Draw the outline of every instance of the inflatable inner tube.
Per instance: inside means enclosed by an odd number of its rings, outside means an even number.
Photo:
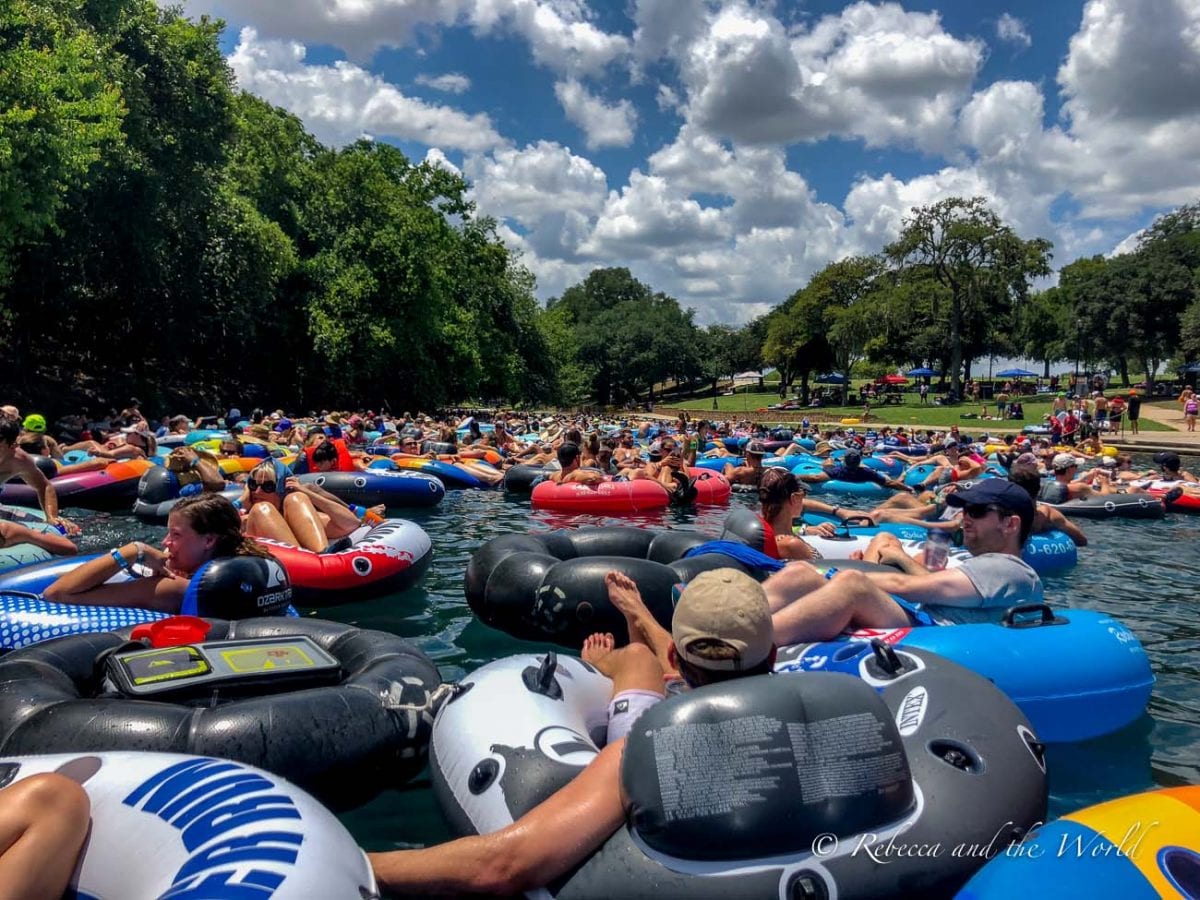
[[[505,473],[503,484],[505,491],[517,494],[527,494],[531,493],[535,484],[546,477],[551,470],[544,466],[537,466],[521,464],[517,464],[508,469]]]
[[[368,507],[383,505],[387,507],[417,507],[434,506],[441,502],[445,493],[445,487],[439,479],[431,475],[415,472],[376,469],[367,471],[344,472],[335,471],[298,475],[299,482],[315,484],[347,503]]]
[[[154,463],[145,459],[114,461],[104,469],[61,476],[51,479],[61,508],[72,507],[101,511],[128,512],[136,498],[139,479]],[[0,501],[22,506],[39,507],[39,501],[35,490],[26,484],[10,482],[0,486]]]
[[[1006,610],[999,622],[891,629],[871,629],[840,636],[837,641],[780,647],[776,671],[833,671],[864,676],[873,654],[871,641],[879,640],[902,649],[920,648],[965,666],[990,680],[1024,712],[1042,741],[1069,742],[1086,740],[1119,730],[1144,715],[1155,679],[1145,650],[1132,632],[1112,616],[1089,610],[1052,609],[1044,604],[1031,604]]]
[[[673,586],[711,568],[731,567],[746,571],[739,563],[718,553],[682,559],[686,551],[711,539],[696,532],[662,531],[622,527],[570,529],[499,537],[484,544],[472,557],[466,569],[464,587],[468,604],[481,621],[515,636],[578,647],[584,638],[596,631],[611,631],[622,644],[628,640],[625,618],[610,603],[603,577],[613,569],[625,573],[637,584],[644,600],[659,622],[669,627],[673,607],[671,594]]]
[[[1095,519],[1119,518],[1140,519],[1162,519],[1165,515],[1166,507],[1161,499],[1146,493],[1123,493],[1094,496],[1086,499],[1072,500],[1057,504],[1046,504],[1066,515],[1074,518]]]
[[[984,854],[949,853],[955,845],[1004,848],[1042,820],[1047,805],[1042,747],[1022,714],[986,680],[932,654],[882,649],[870,683],[834,674],[768,675],[737,679],[668,697],[640,715],[625,743],[620,778],[631,809],[627,820],[594,855],[544,891],[555,898],[627,897],[636,900],[720,900],[746,898],[950,896],[985,862]],[[591,732],[611,698],[612,682],[578,659],[525,656],[490,663],[463,680],[468,689],[446,704],[434,727],[430,766],[436,795],[453,826],[465,833],[488,833],[503,828],[577,776],[598,751]],[[942,845],[947,852],[894,857],[881,864],[855,848],[869,834],[880,844],[891,838],[911,847]]]
[[[63,574],[96,557],[96,555],[54,559],[0,576],[0,651],[19,648],[57,637],[106,631],[167,618],[167,614],[137,607],[105,606],[52,602],[41,598],[41,592]],[[253,556],[242,556],[211,560],[193,575],[181,606],[184,615],[236,618],[260,617],[266,615],[297,615],[291,606],[292,590],[284,567],[276,559]],[[133,577],[120,571],[108,583],[128,583]]]
[[[373,872],[355,841],[334,816],[311,796],[270,772],[227,760],[164,753],[104,752],[98,753],[0,757],[0,786],[15,785],[52,775],[80,782],[90,801],[90,830],[66,895],[81,898],[151,897],[269,897],[273,900],[301,900],[312,897],[377,897]]]
[[[258,766],[293,781],[336,809],[356,806],[384,788],[403,783],[423,768],[432,718],[444,696],[436,666],[413,645],[394,635],[313,619],[258,618],[234,622],[211,620],[211,629],[203,641],[213,666],[221,659],[233,671],[248,671],[249,683],[198,685],[196,693],[131,695],[113,675],[115,664],[146,675],[151,685],[164,683],[154,675],[171,669],[185,674],[165,683],[182,692],[198,665],[186,647],[151,651],[130,641],[130,631],[65,637],[12,653],[0,660],[0,719],[10,724],[0,743],[0,754],[146,750],[216,756]],[[282,670],[264,665],[302,638],[334,661],[332,675],[322,682],[296,681],[289,661],[282,683],[272,678]],[[138,666],[138,655],[151,652],[164,668]],[[287,655],[288,660],[314,655],[301,648]],[[116,661],[101,658],[132,650]]]
[[[256,538],[286,569],[298,602],[308,606],[320,607],[360,600],[383,593],[406,590],[416,584],[427,570],[432,558],[432,544],[427,534],[413,522],[401,519],[388,519],[376,525],[364,525],[342,540],[345,548],[320,553],[262,538]]]
[[[578,514],[616,514],[641,512],[666,508],[671,502],[671,494],[661,483],[650,479],[636,479],[625,481],[607,480],[595,485],[587,485],[577,482],[559,483],[544,481],[535,486],[531,493],[533,508]]]
[[[177,474],[159,464],[147,469],[138,482],[136,499],[133,505],[133,514],[143,521],[154,523],[165,523],[170,513],[180,499],[201,493],[203,489],[198,481],[186,486],[182,485]],[[230,483],[221,493],[231,501],[240,499],[243,490],[240,484]]]
[[[1188,786],[1142,793],[1087,807],[1041,827],[1023,841],[1021,853],[996,855],[959,893],[960,900],[997,900],[1019,896],[1106,896],[1130,898],[1200,897],[1200,787]]]

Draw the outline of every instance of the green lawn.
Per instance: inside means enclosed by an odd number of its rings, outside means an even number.
[[[982,404],[963,403],[950,407],[920,404],[918,396],[905,394],[905,404],[898,406],[872,406],[871,413],[872,421],[897,425],[936,426],[963,425],[970,422],[972,427],[996,432],[1017,431],[1024,425],[1041,423],[1051,408],[1051,400],[1024,402],[1025,419],[1021,421],[962,418],[966,414],[980,415]],[[719,413],[753,413],[779,402],[777,392],[741,394],[717,397]],[[817,415],[826,421],[861,416],[862,405],[842,407],[824,407],[810,412],[815,422]],[[698,415],[712,411],[712,397],[669,403],[670,408],[688,409]],[[1148,420],[1143,416],[1140,420],[1141,431],[1171,431],[1170,427]],[[805,411],[789,411],[785,417],[790,421],[803,415]],[[992,402],[988,404],[988,413],[995,415],[996,404]]]

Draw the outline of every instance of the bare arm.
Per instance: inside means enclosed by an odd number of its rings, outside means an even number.
[[[78,551],[76,545],[64,536],[54,531],[44,532],[35,530],[13,523],[0,521],[0,547],[9,547],[24,543],[32,544],[56,555],[75,555]]]
[[[368,855],[380,886],[393,893],[422,896],[470,893],[513,894],[546,884],[572,869],[596,850],[624,822],[625,808],[620,792],[620,764],[624,740],[606,746],[575,779],[513,824],[493,834],[468,837],[435,847]]]
[[[1058,529],[1067,534],[1077,546],[1086,546],[1088,542],[1086,534],[1083,530],[1060,511],[1038,503],[1037,510],[1044,518],[1045,523],[1052,529]]]
[[[891,573],[867,573],[872,582],[886,592],[900,596],[911,602],[930,603],[947,606],[976,607],[980,602],[980,597],[967,575],[956,569],[947,569],[942,571],[923,574]]]
[[[44,598],[54,602],[73,603],[100,606],[129,606],[167,612],[177,612],[189,583],[187,578],[171,574],[165,570],[165,554],[151,547],[144,547],[147,566],[159,575],[119,584],[104,584],[106,580],[122,569],[110,554],[104,554],[63,575],[43,591]],[[130,564],[137,558],[138,546],[136,542],[122,546],[117,552]]]
[[[13,460],[14,466],[14,473],[37,493],[41,507],[50,522],[55,523],[59,520],[57,494],[52,484],[38,468],[30,456],[19,450]]]

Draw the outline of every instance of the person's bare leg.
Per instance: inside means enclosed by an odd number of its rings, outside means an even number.
[[[253,505],[246,519],[244,531],[248,536],[264,537],[294,546],[300,546],[299,542],[286,521],[277,509],[269,503],[263,501]]]
[[[913,510],[925,505],[919,497],[906,493],[898,493],[884,500],[868,514],[873,518],[878,519],[881,514],[894,510]]]
[[[0,791],[0,898],[59,898],[65,892],[90,825],[90,802],[85,790],[75,781],[61,774],[43,774],[30,777]]]
[[[825,576],[807,563],[793,562],[769,577],[763,584],[770,610],[773,614],[825,584],[826,580]]]
[[[329,539],[318,513],[311,500],[306,494],[296,492],[285,496],[283,503],[283,516],[290,528],[297,538],[297,545],[319,553],[328,545]]]
[[[937,465],[933,471],[919,486],[923,489],[927,489],[940,483],[942,476],[949,470],[948,466]]]
[[[580,657],[613,681],[613,696],[629,689],[664,694],[664,670],[651,649],[644,644],[637,643],[621,648],[614,648],[614,636],[610,633],[596,633],[585,639]]]
[[[664,672],[672,669],[666,655],[672,639],[669,632],[660,625],[646,606],[635,583],[624,573],[613,571],[606,574],[605,581],[610,601],[626,618],[631,643],[642,643],[652,650]]]
[[[832,640],[850,627],[897,628],[910,624],[907,613],[885,592],[872,583],[864,573],[844,569],[827,583],[805,596],[802,602],[791,603],[773,613],[772,619],[777,645]]]

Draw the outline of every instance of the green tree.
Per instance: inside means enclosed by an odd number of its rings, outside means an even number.
[[[946,288],[949,302],[949,333],[951,389],[960,396],[965,356],[967,318],[982,314],[992,317],[1005,316],[1012,305],[1026,297],[1030,279],[1049,274],[1049,242],[1042,239],[1022,240],[990,210],[982,197],[969,199],[951,198],[916,210],[904,222],[900,237],[885,249],[887,256],[899,267],[919,266],[928,268],[930,276]]]

